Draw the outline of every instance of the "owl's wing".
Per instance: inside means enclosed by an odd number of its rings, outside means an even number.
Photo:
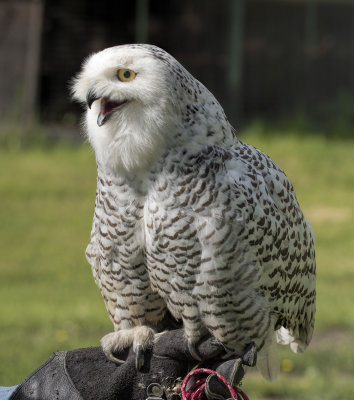
[[[262,289],[271,306],[274,315],[277,332],[277,341],[282,344],[290,344],[291,349],[295,352],[300,352],[304,350],[311,340],[314,326],[315,302],[316,291],[315,284],[316,265],[315,260],[314,238],[309,222],[305,219],[297,200],[292,185],[283,171],[264,153],[246,144],[240,143],[236,151],[236,156],[247,170],[249,187],[253,189],[256,200],[253,218],[253,222],[255,226],[255,236],[250,243],[257,248],[258,259],[262,269]]]

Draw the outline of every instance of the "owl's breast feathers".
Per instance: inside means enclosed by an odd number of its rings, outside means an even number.
[[[122,177],[118,178],[106,173],[99,165],[98,171],[96,201],[90,242],[86,250],[86,256],[92,268],[95,280],[100,289],[105,301],[106,307],[112,321],[117,329],[121,329],[132,326],[147,323],[156,324],[164,317],[166,306],[160,296],[152,290],[145,260],[144,205],[145,196],[139,181],[133,185],[127,178]]]

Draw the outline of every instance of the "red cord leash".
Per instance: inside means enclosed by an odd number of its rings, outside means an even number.
[[[182,400],[201,400],[205,399],[204,393],[205,383],[209,375],[214,375],[229,389],[232,400],[249,400],[248,396],[240,389],[236,387],[231,386],[223,376],[212,370],[204,368],[200,368],[191,371],[184,379],[181,388]],[[186,391],[187,384],[190,383],[191,376],[195,376],[196,380],[192,386]]]

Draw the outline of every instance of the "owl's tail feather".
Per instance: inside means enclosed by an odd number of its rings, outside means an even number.
[[[279,373],[280,369],[280,363],[277,352],[276,345],[273,341],[270,345],[262,349],[257,355],[257,367],[265,379],[269,381],[274,381],[277,377]]]
[[[292,332],[287,329],[283,327],[282,327],[276,331],[276,342],[282,345],[290,345],[291,350],[295,353],[303,353],[307,346],[303,341],[294,337]]]

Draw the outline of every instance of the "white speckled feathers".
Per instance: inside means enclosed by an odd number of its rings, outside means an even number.
[[[208,331],[239,355],[252,340],[261,354],[259,364],[265,376],[272,379],[274,372],[267,372],[271,362],[270,349],[275,333],[279,342],[290,345],[293,351],[302,351],[311,340],[315,309],[315,258],[312,231],[298,204],[291,184],[281,169],[264,153],[240,141],[235,137],[220,105],[209,91],[186,71],[173,57],[157,47],[146,45],[127,45],[107,49],[90,57],[74,82],[73,90],[75,98],[84,103],[88,101],[85,124],[88,137],[95,151],[98,165],[97,193],[94,220],[87,256],[117,333],[123,332],[137,344],[142,336],[140,328],[145,325],[158,332],[167,309],[175,318],[183,321],[186,336],[194,344]],[[97,117],[108,100],[115,106],[104,126],[97,125]],[[134,71],[134,79],[128,82],[117,80],[117,70],[122,68]],[[122,341],[120,334],[110,338],[109,350],[131,344],[128,340]]]

